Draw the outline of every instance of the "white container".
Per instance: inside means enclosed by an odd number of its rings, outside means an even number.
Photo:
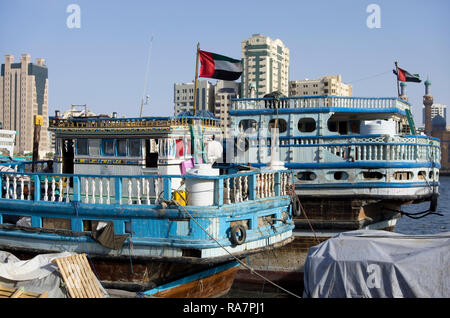
[[[391,120],[367,120],[361,122],[360,133],[362,135],[380,134],[383,135],[395,135],[396,133],[396,122]]]
[[[188,200],[188,205],[193,206],[209,206],[214,205],[214,179],[188,178],[187,177],[185,182]],[[193,168],[186,172],[186,176],[219,176],[219,169],[212,168],[210,164],[195,164]]]

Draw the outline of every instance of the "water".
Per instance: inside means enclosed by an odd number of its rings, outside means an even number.
[[[435,215],[428,215],[420,219],[412,219],[404,215],[398,222],[395,228],[394,232],[402,234],[407,234],[411,235],[418,234],[435,234],[450,231],[450,176],[440,176],[440,181],[438,205],[436,212],[443,214],[443,216]],[[402,210],[411,213],[425,211],[429,208],[430,202],[425,202],[423,203],[403,206]]]

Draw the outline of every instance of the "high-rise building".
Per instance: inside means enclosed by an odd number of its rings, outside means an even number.
[[[32,64],[29,54],[22,54],[19,63],[14,63],[14,59],[13,55],[5,55],[5,63],[1,65],[0,88],[0,120],[3,124],[4,129],[16,131],[15,148],[15,153],[31,153],[33,149],[34,121],[34,115],[41,115],[43,118],[43,123],[40,134],[39,155],[42,158],[49,151],[48,120],[48,69],[43,58],[36,58],[36,62]]]
[[[252,96],[260,98],[269,93],[276,91],[280,91],[283,95],[288,96],[289,66],[289,58],[290,54],[289,50],[280,39],[273,40],[269,37],[258,34],[255,34],[247,40],[241,42],[241,48],[243,67],[243,72],[241,76],[241,98],[248,98]],[[256,91],[252,92],[253,88]]]
[[[175,116],[176,116],[185,111],[193,111],[194,99],[194,82],[189,83],[178,83],[174,84],[174,112]],[[197,104],[196,111],[203,110],[213,112],[214,104],[214,85],[206,80],[198,80],[197,85]]]
[[[231,126],[229,111],[231,108],[231,100],[239,97],[240,83],[232,81],[223,81],[221,80],[216,83],[215,88],[215,95],[214,114],[220,121],[220,125],[226,138],[228,134],[228,130]]]
[[[352,85],[346,84],[342,82],[341,75],[327,75],[314,80],[304,79],[306,80],[297,80],[289,81],[289,96],[306,96],[323,95],[346,96],[352,96]]]

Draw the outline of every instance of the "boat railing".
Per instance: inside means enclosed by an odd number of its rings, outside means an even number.
[[[355,108],[360,109],[367,108],[376,109],[397,108],[403,110],[410,108],[410,104],[402,99],[394,97],[381,97],[377,98],[363,97],[350,97],[323,95],[320,96],[282,97],[278,99],[268,98],[246,99],[234,99],[232,102],[232,110],[260,110],[270,108],[274,109],[275,108],[279,109],[288,108],[292,109],[297,108],[322,108],[326,107],[347,108]]]
[[[53,129],[110,129],[121,128],[126,129],[133,128],[155,128],[179,126],[186,126],[193,123],[194,121],[199,120],[202,126],[213,127],[219,127],[218,119],[203,117],[182,116],[178,117],[153,117],[131,118],[91,118],[85,117],[69,118],[49,117],[49,127]]]
[[[164,200],[172,200],[174,191],[171,181],[180,179],[199,178],[214,183],[213,193],[214,197],[214,205],[219,206],[272,197],[289,195],[289,187],[292,182],[292,173],[288,171],[280,171],[248,172],[229,175],[211,176],[161,176],[153,175],[131,176],[75,175],[69,174],[35,173],[4,171],[0,173],[0,186],[1,192],[0,199],[15,200],[25,200],[39,202],[57,202],[64,203],[77,202],[89,204],[149,205],[159,204]],[[182,204],[186,205],[186,200]]]
[[[327,153],[339,160],[354,161],[403,161],[426,162],[440,162],[441,153],[440,148],[440,143],[438,139],[425,136],[403,135],[394,136],[384,135],[369,135],[365,136],[338,137],[302,138],[285,138],[280,141],[280,147],[317,147],[323,154]],[[327,157],[327,161],[333,158]]]

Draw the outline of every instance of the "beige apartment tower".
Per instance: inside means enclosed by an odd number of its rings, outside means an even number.
[[[313,96],[322,95],[345,96],[352,96],[352,85],[346,84],[342,82],[341,75],[327,75],[314,80],[304,79],[306,80],[299,80],[289,81],[289,96]]]
[[[225,137],[228,137],[231,126],[231,121],[229,112],[231,108],[231,103],[232,99],[239,98],[240,83],[232,81],[228,81],[218,80],[214,88],[215,90],[215,95],[214,114],[216,118],[220,119],[220,125]]]
[[[22,54],[19,62],[15,64],[13,55],[5,55],[5,62],[1,65],[0,88],[0,119],[4,129],[12,130],[17,132],[15,143],[14,152],[22,154],[31,153],[33,149],[34,119],[34,115],[41,115],[43,118],[43,125],[41,128],[40,138],[39,157],[43,158],[50,150],[48,146],[49,141],[48,132],[48,71],[44,58],[36,58],[35,63],[32,63],[29,54]]]
[[[269,37],[258,34],[255,34],[247,40],[241,42],[241,48],[243,68],[243,72],[241,78],[241,98],[248,98],[252,97],[261,98],[265,95],[275,91],[280,91],[283,95],[288,96],[289,66],[289,58],[290,54],[289,50],[280,39],[273,40]]]
[[[193,81],[189,83],[174,83],[174,115],[177,116],[186,111],[190,111],[193,112],[194,106],[194,83]],[[197,85],[197,92],[196,111],[205,111],[212,112],[214,107],[214,85],[206,80],[198,80]]]

